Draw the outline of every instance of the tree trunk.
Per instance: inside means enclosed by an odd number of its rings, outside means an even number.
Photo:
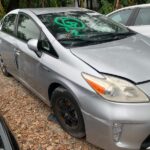
[[[7,12],[11,11],[11,10],[19,8],[19,4],[20,0],[10,0],[7,8],[6,11]]]
[[[78,0],[74,0],[75,7],[79,7]]]
[[[61,5],[62,7],[66,7],[67,3],[66,0],[61,0]]]
[[[1,0],[0,1],[0,19],[4,14],[5,13],[4,8],[2,4]]]
[[[115,0],[114,5],[114,10],[121,8],[120,7],[120,0]]]
[[[93,10],[93,5],[92,0],[90,0],[90,9]]]
[[[89,4],[88,0],[86,0],[87,8],[89,8]]]
[[[84,7],[84,0],[80,0],[80,7]]]
[[[4,5],[4,0],[1,0],[1,3],[4,8],[5,3]]]
[[[99,1],[99,9],[101,9],[102,5],[102,3],[103,2]]]
[[[0,13],[4,12],[4,10],[1,0],[0,1]]]
[[[42,7],[45,7],[45,0],[42,0],[41,3],[42,3]]]
[[[75,4],[76,2],[79,8],[80,6],[80,0],[75,0]]]

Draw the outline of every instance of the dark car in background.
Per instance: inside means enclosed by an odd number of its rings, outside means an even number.
[[[6,122],[2,116],[0,114],[0,150],[19,150],[19,146],[14,136],[6,123]]]

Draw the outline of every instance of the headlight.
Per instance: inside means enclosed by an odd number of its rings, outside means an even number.
[[[142,102],[149,102],[149,100],[147,96],[137,87],[133,84],[127,81],[116,77],[105,75],[104,74],[104,78],[100,78],[84,73],[82,73],[82,74],[84,78],[91,87],[100,95],[106,99],[111,101],[122,102]]]

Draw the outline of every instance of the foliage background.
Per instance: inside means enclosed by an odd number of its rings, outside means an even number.
[[[101,13],[106,14],[118,8],[129,6],[139,4],[150,3],[150,0],[103,0],[99,0],[99,1],[101,4],[101,6],[99,10]],[[118,7],[117,5],[117,1],[118,1]]]
[[[116,9],[127,6],[138,4],[146,3],[150,3],[150,0],[0,0],[0,18],[6,13],[13,9],[19,8],[34,7],[56,7],[72,5],[73,6],[76,4],[74,3],[78,4],[79,7],[86,7],[90,9],[95,9],[101,13],[106,14]],[[93,2],[95,1],[98,5],[98,7],[96,8],[93,7]],[[86,2],[86,5],[83,4]],[[87,4],[88,1],[88,6]]]

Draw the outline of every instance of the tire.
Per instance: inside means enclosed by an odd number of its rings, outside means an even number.
[[[6,65],[5,67],[4,63],[2,59],[0,59],[0,67],[2,72],[4,76],[8,77],[12,76],[10,74],[7,70]]]
[[[85,137],[85,128],[83,119],[82,114],[78,105],[76,101],[72,95],[64,88],[62,87],[57,87],[52,94],[51,101],[52,99],[52,107],[57,120],[61,126],[66,132],[72,136],[77,138],[81,138]]]

